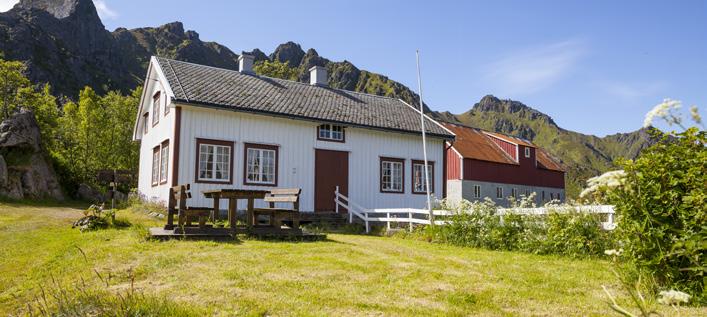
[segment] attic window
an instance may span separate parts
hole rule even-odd
[[[143,134],[146,134],[148,131],[148,127],[149,113],[144,113],[143,116]]]
[[[318,127],[317,132],[317,139],[319,140],[339,142],[345,142],[345,134],[344,127],[339,125],[323,124]]]
[[[153,97],[153,101],[152,122],[152,126],[156,125],[159,121],[160,107],[160,92],[157,92]]]
[[[531,154],[531,151],[529,147],[525,147],[525,156],[526,158],[530,158]]]

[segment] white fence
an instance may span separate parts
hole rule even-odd
[[[336,212],[339,213],[339,208],[344,208],[348,210],[349,218],[349,223],[352,223],[355,216],[365,224],[366,232],[370,232],[370,226],[372,222],[386,223],[387,230],[391,228],[391,223],[403,223],[408,224],[409,229],[412,230],[414,224],[423,224],[427,225],[431,224],[430,215],[430,211],[425,209],[403,208],[392,208],[368,209],[361,206],[352,201],[346,196],[340,193],[337,185],[335,193],[335,202]],[[606,215],[606,221],[602,221],[602,227],[606,230],[613,230],[616,226],[614,219],[614,213],[613,206],[607,205],[594,205],[592,206],[573,206],[545,208],[501,208],[497,209],[499,217],[503,220],[503,215],[512,214],[539,215],[544,215],[550,212],[571,212],[592,213]],[[436,216],[449,216],[454,215],[454,212],[445,210],[432,210],[432,219]],[[434,220],[434,225],[443,225],[448,222],[444,220]]]

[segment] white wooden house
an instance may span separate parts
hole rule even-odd
[[[310,68],[310,84],[259,76],[252,72],[253,57],[243,53],[239,60],[240,70],[235,71],[155,57],[151,57],[134,131],[134,139],[140,141],[139,192],[150,200],[166,202],[169,186],[191,183],[193,196],[190,205],[209,206],[213,203],[201,196],[201,190],[220,188],[239,188],[260,189],[297,187],[302,189],[301,211],[334,211],[334,194],[336,186],[353,201],[367,208],[424,208],[426,204],[420,114],[415,108],[398,99],[328,88],[326,68],[317,66]],[[432,119],[426,118],[428,158],[431,167],[430,186],[434,196],[442,197],[444,142],[453,140],[454,134]]]

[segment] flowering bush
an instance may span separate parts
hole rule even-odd
[[[669,125],[683,127],[683,132],[664,133],[655,129],[651,132],[658,143],[643,151],[637,159],[620,161],[623,171],[612,176],[596,178],[583,193],[585,197],[593,196],[613,204],[617,213],[618,232],[624,252],[624,260],[639,271],[655,280],[659,289],[677,289],[692,294],[697,302],[707,302],[705,287],[707,277],[707,132],[696,127],[686,128],[676,110],[680,108],[680,102],[667,99],[646,115],[646,126],[650,125],[656,116],[664,119]],[[696,125],[703,125],[698,112],[694,106],[691,110],[691,116]]]
[[[448,219],[449,223],[443,226],[427,226],[414,234],[427,241],[496,250],[522,251],[537,254],[560,254],[574,257],[601,256],[605,250],[613,246],[613,234],[608,231],[602,230],[600,215],[570,212],[551,212],[547,215],[531,215],[509,214],[501,216],[497,212],[496,206],[491,202],[476,202],[472,203],[464,201],[455,209],[457,214]]]

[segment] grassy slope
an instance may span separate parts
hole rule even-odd
[[[303,315],[555,315],[603,315],[609,313],[601,289],[601,283],[616,287],[604,261],[568,259],[508,252],[497,252],[429,244],[423,242],[390,238],[350,235],[329,235],[329,241],[305,243],[246,240],[230,242],[188,241],[157,242],[145,240],[146,227],[161,224],[139,212],[121,211],[119,217],[128,219],[135,225],[128,229],[81,233],[70,228],[70,221],[80,215],[79,210],[68,207],[36,207],[0,203],[0,284],[0,315],[12,313],[37,294],[39,285],[47,285],[51,277],[75,282],[82,275],[90,280],[94,268],[105,276],[112,275],[111,290],[125,289],[129,283],[125,273],[131,267],[136,277],[135,286],[147,294],[165,297],[177,303],[203,307],[218,315],[242,314]],[[79,248],[87,255],[85,260]]]

